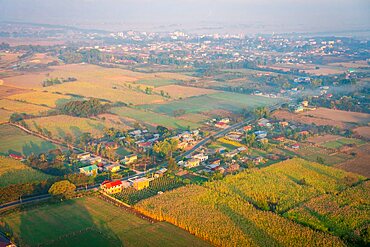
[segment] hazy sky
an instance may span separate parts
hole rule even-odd
[[[239,24],[253,28],[281,31],[325,31],[355,29],[370,29],[370,0],[0,0],[0,21],[17,21],[71,25],[89,27],[103,27],[107,29],[125,29],[129,27],[147,28],[154,25],[167,25],[176,24],[182,27],[190,27],[195,28],[199,26],[210,25],[234,27]]]

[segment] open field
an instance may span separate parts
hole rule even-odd
[[[27,38],[23,37],[21,38],[5,37],[1,37],[0,39],[0,43],[4,42],[9,44],[11,46],[29,45],[33,45],[35,46],[37,45],[44,46],[61,45],[65,43],[65,41],[59,39],[43,38],[45,39],[39,38]]]
[[[263,67],[273,68],[271,69],[281,70],[286,72],[291,70],[292,69],[297,69],[302,70],[310,74],[315,75],[322,75],[339,74],[344,73],[347,69],[347,68],[338,66],[328,65],[303,64],[290,64],[292,65],[284,64],[276,64],[278,65],[269,66],[265,66]],[[318,69],[315,67],[319,67]]]
[[[71,96],[64,95],[53,93],[37,91],[31,91],[33,92],[29,92],[20,94],[16,94],[6,97],[9,99],[13,100],[17,100],[26,102],[39,105],[45,105],[51,107],[55,107],[59,104],[64,103],[70,99],[71,99]]]
[[[45,152],[57,148],[54,144],[37,137],[30,135],[15,127],[8,125],[0,125],[0,154],[7,154],[13,153],[18,154],[29,155],[33,153],[37,155],[37,154]]]
[[[324,160],[324,164],[331,166],[335,164],[338,164],[344,162],[353,158],[351,155],[343,153],[338,152],[334,152],[327,149],[302,143],[300,145],[300,149],[293,151],[301,157],[310,161],[317,162],[318,158],[322,158]]]
[[[23,113],[32,114],[38,114],[42,112],[46,112],[46,111],[50,110],[50,108],[43,106],[35,105],[13,100],[4,99],[0,99],[0,108],[3,109],[13,112]]]
[[[155,87],[159,87],[169,85],[177,84],[180,81],[171,79],[156,78],[152,78],[154,79],[141,79],[137,81],[138,84],[142,84]]]
[[[55,116],[44,117],[29,119],[25,121],[31,130],[38,132],[37,127],[50,131],[52,136],[60,139],[64,138],[68,134],[72,135],[72,137],[77,138],[83,133],[88,132],[93,136],[97,137],[102,136],[105,128],[114,127],[118,129],[122,129],[126,126],[114,124],[109,121],[98,120],[92,119],[75,117],[63,115],[57,115]]]
[[[24,89],[13,87],[1,85],[1,82],[0,84],[0,98],[4,98],[12,95],[24,93],[31,91],[27,89]]]
[[[112,205],[96,197],[84,197],[86,198],[75,199],[61,203],[41,206],[36,208],[21,212],[13,213],[2,217],[1,221],[8,225],[16,238],[22,244],[26,246],[70,246],[78,244],[78,246],[161,246],[166,242],[166,246],[209,246],[208,244],[183,230],[172,225],[164,222],[151,223],[123,209]]]
[[[279,100],[270,98],[241,94],[222,92],[223,93],[218,93],[207,95],[193,97],[181,100],[174,101],[163,104],[155,104],[142,106],[142,108],[150,109],[156,112],[163,113],[167,115],[172,116],[174,111],[184,109],[186,114],[188,113],[202,113],[214,110],[215,109],[224,110],[234,112],[240,111],[245,108],[251,109],[260,106],[265,106],[273,104],[279,102]]]
[[[367,138],[365,139],[370,139],[370,127],[368,126],[360,126],[362,127],[358,127],[353,130],[354,132],[362,137]]]
[[[347,62],[343,62],[333,63],[327,64],[331,66],[342,67],[347,69],[354,68],[369,68],[369,65],[366,60],[358,60],[360,61]]]
[[[307,140],[308,142],[316,144],[322,144],[326,142],[336,141],[337,140],[343,137],[337,135],[325,134],[327,135],[322,135],[310,137]]]
[[[186,98],[196,96],[211,94],[219,92],[219,91],[208,89],[192,87],[189,87],[177,85],[168,85],[166,86],[161,86],[154,89],[155,92],[159,93],[163,91],[167,93],[173,98],[177,99],[182,98]]]
[[[288,121],[304,123],[309,124],[315,123],[317,125],[328,125],[335,126],[341,128],[348,128],[352,127],[357,124],[362,124],[370,122],[370,114],[361,113],[355,112],[348,112],[344,111],[325,108],[318,108],[317,110],[305,112],[297,114],[283,110],[278,110],[273,113],[273,117],[283,120],[284,119]]]
[[[20,161],[9,158],[8,157],[0,156],[0,187],[7,186],[13,184],[17,184],[31,182],[35,182],[45,180],[52,177],[52,176],[43,173],[37,170],[31,168],[27,166]]]
[[[148,111],[137,109],[126,107],[118,107],[111,109],[111,111],[121,117],[133,119],[139,122],[144,124],[148,124],[154,126],[161,125],[173,129],[187,129],[189,125],[191,128],[196,128],[200,126],[199,124],[185,120],[179,119],[165,115],[160,114]]]
[[[339,110],[330,109],[326,108],[318,108],[317,110],[301,113],[300,114],[300,115],[311,116],[318,119],[325,119],[346,123],[353,123],[366,124],[370,122],[370,114],[355,112],[351,112]]]
[[[365,142],[361,140],[353,138],[339,138],[339,139],[331,141],[326,142],[320,145],[326,148],[338,149],[344,146],[349,145],[357,145],[357,146],[365,144]]]
[[[273,212],[282,212],[298,205],[302,202],[326,193],[335,193],[347,188],[361,178],[356,175],[344,172],[340,170],[309,162],[299,159],[291,159],[259,170],[244,172],[226,177],[222,180],[208,183],[204,187],[192,185],[184,187],[149,198],[138,203],[135,207],[143,213],[160,220],[165,220],[179,226],[200,237],[208,240],[213,244],[219,246],[342,246],[343,242],[332,235],[318,231],[314,231],[309,228],[295,223]],[[347,178],[353,179],[351,183],[346,184]]]
[[[356,152],[356,156],[353,159],[342,162],[344,163],[336,164],[335,167],[351,172],[354,172],[370,178],[370,145],[366,144],[356,148],[351,152]]]
[[[11,116],[12,112],[7,110],[1,109],[0,110],[0,124],[5,123],[9,121],[9,117]]]
[[[287,217],[299,223],[310,226],[312,228],[326,232],[330,232],[345,239],[356,243],[357,246],[365,246],[366,241],[362,240],[366,238],[369,227],[368,224],[370,213],[370,208],[367,206],[370,205],[370,181],[367,181],[361,184],[343,191],[338,194],[325,194],[319,197],[310,200],[299,207],[293,209],[286,213]],[[369,239],[367,239],[367,244],[369,244]]]

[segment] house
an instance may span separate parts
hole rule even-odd
[[[119,145],[117,143],[113,142],[107,142],[105,145],[106,148],[109,149],[115,150],[119,148]]]
[[[200,165],[200,160],[198,159],[191,159],[187,161],[186,161],[184,166],[188,168],[191,168],[196,167]]]
[[[300,105],[301,106],[296,106],[294,110],[294,112],[298,113],[299,112],[303,112],[304,111],[304,107]]]
[[[261,142],[263,144],[267,144],[269,142],[267,138],[262,138],[257,141]]]
[[[113,173],[118,172],[121,168],[119,164],[111,164],[105,167],[108,171],[109,171]]]
[[[157,171],[155,173],[154,177],[158,178],[159,177],[163,176],[163,174],[167,172],[167,168],[162,168]]]
[[[296,150],[300,148],[300,145],[298,144],[294,144],[290,147],[293,149],[297,149]]]
[[[204,153],[200,153],[192,156],[193,159],[197,159],[201,161],[199,162],[203,162],[207,160],[208,160],[208,156],[203,154]]]
[[[308,107],[308,101],[302,101],[301,103],[303,107]]]
[[[285,121],[282,121],[278,123],[281,125],[279,126],[286,127],[290,124],[289,123]]]
[[[25,158],[21,155],[13,154],[9,154],[9,157],[13,159],[20,160],[24,159]]]
[[[250,125],[246,125],[248,126],[244,126],[243,129],[245,132],[251,131],[252,130],[252,126]]]
[[[219,128],[224,129],[228,128],[230,126],[226,123],[222,122],[217,122],[215,125],[215,127]]]
[[[285,137],[283,136],[276,136],[278,137],[274,137],[273,140],[281,142],[284,142],[285,141]]]
[[[306,131],[300,131],[299,134],[304,136],[309,135],[309,132],[305,130]]]
[[[77,159],[82,160],[86,160],[90,158],[91,156],[92,155],[88,152],[84,152],[86,153],[77,154]]]
[[[121,192],[124,189],[122,188],[126,188],[130,185],[129,184],[128,182],[123,182],[119,180],[111,182],[106,181],[101,184],[101,186],[100,186],[103,191],[108,194],[113,194]]]
[[[133,187],[137,190],[141,190],[150,186],[149,185],[150,180],[148,178],[144,177],[143,178],[139,178],[134,180],[132,183]]]
[[[125,156],[125,157],[122,161],[121,159],[121,163],[125,164],[126,165],[132,164],[138,160],[138,158],[136,154],[133,154],[129,155]]]
[[[262,118],[258,120],[258,125],[261,127],[267,127],[272,125],[270,124],[268,119]]]
[[[84,174],[88,176],[93,176],[97,175],[98,171],[98,166],[96,165],[89,165],[91,166],[88,166],[80,168],[79,167],[80,173]]]
[[[255,164],[259,164],[259,163],[263,162],[263,157],[261,156],[254,158],[253,161]]]
[[[217,164],[212,164],[205,166],[212,171],[216,171],[216,169],[221,165]]]
[[[225,171],[225,172],[230,173],[234,172],[239,171],[240,167],[240,165],[236,163],[230,165],[229,166]]]
[[[267,132],[265,131],[255,131],[254,133],[258,139],[261,139],[267,137]]]

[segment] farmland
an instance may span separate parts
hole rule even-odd
[[[1,109],[0,110],[0,124],[3,123],[5,123],[9,121],[9,117],[11,116],[12,112],[7,110]]]
[[[350,128],[358,124],[362,124],[366,123],[367,124],[370,120],[370,116],[369,114],[354,112],[349,112],[324,108],[319,108],[319,109],[312,111],[305,112],[297,114],[286,111],[281,110],[274,112],[273,116],[279,119],[284,119],[288,121],[310,124],[314,123],[317,125],[328,125],[335,126],[341,128]]]
[[[88,132],[92,134],[92,136],[102,136],[105,128],[114,127],[120,129],[125,127],[122,125],[117,125],[107,121],[84,118],[75,117],[63,115],[58,115],[54,116],[44,117],[29,119],[25,121],[29,128],[34,131],[38,132],[41,128],[43,130],[45,129],[51,132],[51,135],[60,139],[65,137],[68,134],[72,135],[74,138],[78,138],[82,133]]]
[[[354,158],[350,160],[344,161],[343,163],[337,164],[336,163],[335,167],[348,171],[353,172],[360,174],[369,178],[370,176],[370,165],[369,161],[370,159],[370,145],[366,144],[359,147],[354,148],[354,149],[350,151],[356,154]]]
[[[175,189],[184,185],[181,181],[174,179],[166,177],[161,177],[150,182],[150,187],[144,189],[139,191],[131,187],[125,189],[121,192],[114,195],[114,197],[128,204],[132,205],[142,200],[150,197],[155,195],[159,192],[162,191],[162,192]]]
[[[41,172],[31,168],[27,166],[20,161],[9,158],[0,155],[0,187],[7,186],[13,184],[17,184],[45,180],[52,177]]]
[[[356,129],[355,127],[354,132],[362,137],[367,138],[365,139],[370,139],[370,127],[368,126],[362,126],[357,128]]]
[[[126,107],[120,107],[118,108],[113,108],[111,111],[121,117],[128,118],[138,121],[144,124],[148,124],[154,126],[160,125],[164,126],[168,128],[177,129],[175,128],[185,129],[189,126],[192,128],[196,128],[200,126],[199,124],[185,120],[179,119],[169,116],[149,111]]]
[[[22,113],[35,114],[39,114],[37,113],[48,111],[50,108],[42,106],[24,103],[22,102],[5,99],[0,99],[0,108],[10,111],[15,112]]]
[[[326,149],[326,148],[314,146],[306,144],[301,144],[301,146],[299,150],[297,150],[293,151],[301,157],[310,161],[316,162],[319,158],[323,159],[324,163],[325,164],[330,166],[336,164],[344,162],[351,159],[353,157],[350,155],[345,153],[341,153]]]
[[[120,208],[112,205],[96,197],[86,197],[57,204],[45,205],[25,211],[9,214],[2,218],[0,222],[9,226],[15,237],[21,245],[30,246],[42,245],[45,246],[67,246],[74,245],[78,240],[79,246],[162,246],[164,242],[169,246],[208,246],[208,244],[180,229],[170,224],[164,222],[152,223]]]
[[[5,154],[13,153],[26,155],[43,153],[55,148],[57,147],[53,144],[40,138],[30,135],[15,127],[8,125],[0,125],[0,153]]]
[[[142,106],[142,108],[150,109],[155,112],[162,113],[168,115],[173,115],[174,111],[183,109],[187,113],[203,113],[218,109],[235,112],[241,111],[243,109],[252,109],[259,106],[265,106],[273,104],[278,102],[278,99],[273,99],[264,97],[241,94],[222,92],[224,93],[217,93],[208,95],[198,96],[187,98],[182,100],[178,100],[170,102],[163,104],[155,104]]]
[[[164,102],[164,98],[158,94],[146,94],[143,90],[151,80],[168,80],[172,82],[174,80],[190,80],[191,77],[179,74],[169,73],[141,73],[115,68],[106,68],[94,65],[80,64],[71,65],[53,66],[49,70],[42,73],[38,72],[28,73],[27,74],[4,78],[4,84],[18,87],[35,89],[42,88],[42,82],[47,79],[54,78],[67,78],[71,77],[76,78],[76,81],[50,86],[46,89],[50,92],[68,93],[87,97],[91,97],[103,99],[115,102],[118,101],[134,104],[144,104]],[[141,80],[145,80],[146,84],[139,84]]]
[[[55,107],[59,104],[67,101],[72,98],[69,96],[59,94],[44,92],[38,91],[35,91],[31,92],[12,95],[6,98],[26,102],[39,105],[45,105],[51,107]]]
[[[224,180],[206,183],[204,187],[192,185],[180,188],[139,202],[135,207],[143,213],[160,220],[164,220],[174,224],[204,239],[208,240],[215,245],[236,246],[271,246],[275,245],[288,246],[340,246],[345,244],[340,240],[329,234],[318,231],[314,231],[309,228],[291,221],[273,212],[285,213],[285,211],[300,205],[300,203],[327,193],[334,193],[345,190],[352,184],[363,179],[362,177],[318,164],[309,162],[299,159],[292,159],[255,171],[243,172],[233,176],[227,176]]]
[[[158,93],[162,91],[166,92],[167,93],[173,98],[177,99],[181,98],[185,98],[197,96],[211,94],[219,92],[215,90],[214,90],[193,87],[188,87],[177,85],[168,85],[166,86],[157,87],[154,91]]]
[[[347,240],[356,242],[359,245],[364,245],[365,243],[363,239],[366,239],[368,228],[368,222],[370,214],[370,209],[368,206],[370,202],[369,196],[370,192],[370,182],[367,181],[357,186],[347,189],[338,194],[326,194],[310,200],[299,207],[293,209],[286,213],[286,216],[291,219],[302,224],[308,225],[312,228],[326,232],[330,232]],[[369,239],[366,240],[369,244]]]

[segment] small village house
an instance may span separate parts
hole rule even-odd
[[[143,178],[139,178],[133,181],[132,183],[133,187],[137,190],[141,190],[150,186],[149,185],[150,180],[148,178],[144,177]]]
[[[111,182],[107,181],[103,182],[100,187],[105,193],[109,194],[113,194],[117,193],[122,192],[123,189],[129,187],[129,182],[123,182],[119,180]]]
[[[84,174],[88,176],[94,176],[98,174],[98,166],[96,165],[89,165],[91,166],[87,166],[85,167],[79,168],[81,174]]]
[[[129,165],[135,163],[138,159],[137,155],[136,154],[133,154],[129,155],[125,156],[125,157],[122,161],[121,159],[121,163],[126,164],[124,165]]]
[[[191,159],[187,161],[186,161],[184,166],[188,168],[191,168],[196,167],[200,165],[200,160],[198,159]]]
[[[119,164],[112,164],[105,166],[106,170],[107,170],[113,173],[120,171],[121,167]]]

